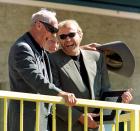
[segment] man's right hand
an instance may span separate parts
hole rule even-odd
[[[92,113],[88,113],[87,116],[88,124],[88,128],[94,128],[92,129],[96,128],[100,127],[99,126],[95,120],[92,118],[96,115],[97,117],[97,115]],[[84,125],[84,114],[82,114],[79,119],[80,123]]]
[[[96,51],[98,46],[102,45],[98,43],[91,43],[89,44],[80,46],[80,48],[84,49],[82,50],[87,50]]]
[[[60,92],[59,92],[58,96],[59,96],[63,97],[65,101],[68,105],[69,106],[74,106],[75,105],[77,101],[75,95],[72,93],[70,93],[62,91]]]

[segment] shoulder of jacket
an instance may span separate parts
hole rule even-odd
[[[98,61],[99,60],[101,56],[101,52],[97,51],[85,50],[81,50],[82,54],[91,59],[95,59],[93,60]]]
[[[29,52],[31,52],[29,53],[33,52],[33,49],[32,48],[26,41],[22,40],[17,40],[14,45],[10,48],[10,53],[14,53],[15,54],[21,52],[26,52],[24,51]]]

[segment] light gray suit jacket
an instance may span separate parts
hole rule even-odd
[[[55,85],[50,82],[52,82],[52,78],[51,69],[48,73],[46,69],[46,64],[44,60],[38,51],[35,47],[32,41],[27,33],[24,34],[24,35],[19,38],[11,48],[10,50],[9,57],[9,69],[10,87],[11,91],[23,92],[28,93],[38,93],[48,95],[57,95],[60,90],[60,89],[55,86]],[[34,131],[35,127],[35,119],[36,107],[35,103],[26,101],[25,103],[24,101],[24,124],[23,122],[24,127],[24,131]],[[19,101],[10,101],[9,107],[8,120],[8,131],[19,131],[19,116],[20,106]],[[40,131],[46,131],[47,122],[46,121],[47,110],[43,103],[41,103],[41,118],[40,116],[41,127]],[[46,61],[48,62],[48,66],[50,64],[46,53]]]
[[[90,92],[87,88],[83,82],[80,74],[77,69],[76,65],[71,57],[66,55],[61,49],[57,52],[49,55],[51,63],[52,70],[54,83],[57,87],[61,88],[62,90],[74,93],[77,98],[92,99],[99,99],[100,97],[103,92],[109,90],[110,86],[107,69],[104,61],[103,54],[100,53],[96,51],[92,51],[82,50],[81,51],[83,58],[84,63],[88,76],[90,88]],[[67,121],[68,117],[67,112],[67,107],[58,105],[56,109],[57,111],[57,131],[67,131]],[[80,107],[73,107],[72,114],[72,131],[83,131],[84,129],[82,125],[78,122],[78,120],[80,116],[84,111],[84,109]],[[93,109],[89,109],[89,112],[93,112],[95,110]]]

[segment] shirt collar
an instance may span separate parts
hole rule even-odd
[[[76,56],[70,56],[73,60],[78,61],[79,61],[79,60],[81,56],[81,51],[80,54]]]

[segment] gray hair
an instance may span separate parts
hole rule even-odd
[[[48,10],[46,8],[42,8],[41,10],[33,14],[31,18],[32,24],[38,21],[41,21],[46,23],[50,23],[50,18],[55,17],[56,17],[56,13]]]

